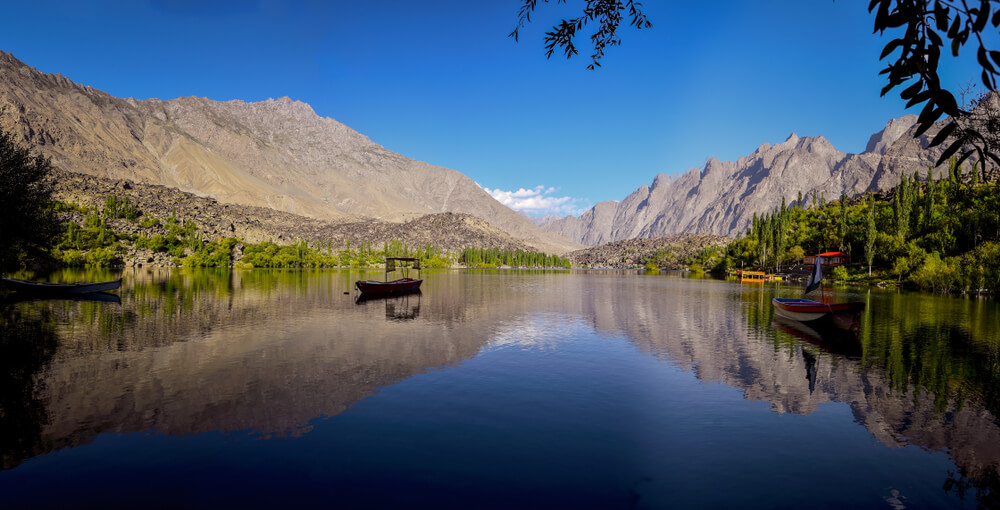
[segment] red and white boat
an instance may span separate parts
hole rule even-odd
[[[803,323],[827,319],[831,320],[833,326],[843,329],[854,329],[857,325],[861,313],[865,308],[865,303],[861,302],[827,303],[801,298],[773,298],[772,302],[776,314],[782,317]],[[823,276],[822,271],[823,258],[817,255],[813,271],[807,284],[806,293],[822,287]]]
[[[824,319],[832,319],[833,325],[845,329],[850,329],[858,322],[858,318],[865,307],[865,302],[826,303],[800,298],[773,298],[772,301],[776,314],[786,318],[800,322],[809,322]]]
[[[382,282],[371,280],[358,280],[355,284],[356,288],[361,292],[362,296],[375,296],[407,293],[419,291],[420,286],[423,280],[418,278],[417,279],[406,277],[405,272],[411,268],[420,271],[420,259],[416,258],[402,257],[388,257],[385,259],[386,267],[386,280]],[[389,281],[387,278],[389,273],[397,270],[397,264],[404,273],[404,278]]]

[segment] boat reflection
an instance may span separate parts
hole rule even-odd
[[[847,330],[820,323],[807,324],[775,314],[772,327],[814,345],[826,352],[854,358],[861,358],[863,351],[860,341],[854,330]]]
[[[384,295],[372,295],[361,293],[355,301],[357,305],[367,305],[374,302],[384,302],[385,306],[385,318],[388,320],[403,321],[416,319],[419,315],[420,311],[420,307],[421,291],[419,290],[409,292]]]
[[[16,303],[40,301],[75,301],[79,302],[84,301],[119,304],[123,303],[119,295],[108,292],[92,292],[94,293],[76,294],[34,294],[16,293],[6,296],[1,300],[5,303]]]

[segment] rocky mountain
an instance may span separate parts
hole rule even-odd
[[[685,233],[656,238],[635,238],[612,242],[568,253],[566,257],[573,261],[574,265],[593,268],[633,268],[642,266],[647,257],[651,257],[659,251],[669,251],[673,260],[681,261],[690,256],[696,255],[707,247],[723,247],[729,244],[733,239],[720,236]],[[683,265],[679,263],[669,269],[679,269]]]
[[[377,247],[389,242],[398,241],[410,247],[421,247],[430,244],[446,252],[457,252],[469,246],[513,250],[527,250],[525,243],[494,227],[481,218],[463,213],[439,213],[424,215],[402,223],[367,219],[330,222],[261,207],[224,204],[212,198],[196,196],[171,187],[130,182],[56,170],[54,196],[60,200],[98,210],[103,208],[107,197],[112,196],[130,201],[145,217],[164,219],[173,216],[182,224],[192,223],[204,238],[236,237],[247,242],[256,243],[269,240],[284,245],[300,238],[313,247],[327,242],[334,246],[359,246],[363,241]],[[126,265],[163,266],[172,265],[170,254],[130,248],[123,256]],[[142,227],[138,221],[110,220],[113,231],[147,236],[168,235],[165,225]],[[70,219],[81,225],[85,221],[81,212],[74,212]]]
[[[577,244],[540,228],[498,202],[462,173],[404,157],[386,149],[336,120],[318,116],[308,104],[284,98],[253,103],[187,97],[168,100],[119,98],[60,76],[40,72],[0,51],[0,127],[18,135],[62,169],[83,174],[167,186],[225,203],[262,207],[323,220],[343,221],[367,218],[395,223],[434,213],[454,212],[478,216],[536,249],[560,254],[578,248]]]
[[[929,165],[937,160],[943,147],[927,149],[927,144],[939,128],[933,128],[916,140],[913,136],[917,116],[909,115],[889,122],[884,129],[871,137],[864,153],[850,154],[839,151],[823,137],[799,137],[793,133],[784,142],[774,145],[764,143],[752,153],[735,161],[709,160],[701,170],[693,169],[681,175],[658,174],[650,185],[644,185],[619,202],[600,202],[580,216],[549,220],[540,224],[545,228],[579,242],[591,246],[633,238],[655,238],[677,233],[693,233],[732,236],[745,232],[754,214],[761,215],[780,205],[783,198],[788,202],[815,192],[822,194],[827,200],[838,198],[843,191],[850,195],[895,186],[902,173],[925,175]]]

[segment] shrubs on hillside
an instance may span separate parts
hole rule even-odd
[[[449,254],[431,245],[411,247],[398,240],[388,241],[378,250],[369,242],[363,242],[353,249],[350,243],[339,249],[330,241],[313,241],[297,240],[289,245],[280,245],[270,241],[247,243],[234,237],[207,240],[194,222],[179,220],[173,212],[164,220],[139,212],[128,199],[109,196],[100,210],[64,203],[58,204],[57,211],[83,219],[66,221],[50,251],[58,264],[69,267],[95,267],[121,264],[123,256],[130,250],[143,250],[168,255],[173,264],[186,267],[285,268],[370,267],[383,264],[386,257],[417,257],[424,268],[450,268],[456,259],[469,263],[471,267],[496,267],[503,265],[522,267],[570,267],[567,259],[535,252],[468,249],[461,255]],[[121,220],[138,222],[138,233],[130,234],[114,231],[114,225],[121,225]],[[473,257],[480,257],[480,262],[472,262]]]
[[[800,261],[802,254],[786,250],[785,246],[801,246],[806,254],[839,249],[851,254],[860,273],[872,273],[875,278],[887,278],[922,289],[943,292],[1000,291],[1000,184],[984,181],[976,164],[966,171],[953,159],[943,179],[934,179],[930,170],[922,181],[917,175],[904,177],[897,187],[878,197],[870,195],[852,201],[843,196],[840,200],[810,207],[801,198],[762,217],[755,216],[746,236],[729,245],[728,255],[747,264],[775,268],[780,264]]]

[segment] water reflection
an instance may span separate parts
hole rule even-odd
[[[418,317],[420,312],[420,298],[422,294],[419,290],[414,292],[382,296],[367,296],[361,293],[355,301],[357,305],[371,306],[375,306],[384,304],[385,310],[385,318],[388,320],[394,320],[401,321],[412,320]]]
[[[15,466],[22,460],[47,451],[42,428],[49,420],[49,411],[36,390],[36,377],[45,365],[49,363],[56,351],[57,340],[51,315],[47,313],[27,317],[11,304],[0,304],[0,468],[7,469]]]
[[[1000,454],[1000,312],[994,302],[929,296],[842,292],[838,298],[868,301],[857,337],[775,320],[770,298],[790,296],[794,289],[778,286],[739,286],[726,282],[618,272],[428,272],[422,294],[356,302],[350,291],[354,280],[370,277],[366,272],[201,271],[197,272],[138,272],[126,276],[120,304],[68,301],[3,304],[0,351],[0,445],[4,470],[41,453],[88,442],[103,432],[153,431],[169,435],[247,430],[263,438],[306,434],[316,416],[335,416],[386,387],[434,368],[451,367],[496,348],[558,352],[583,328],[611,338],[624,338],[642,352],[701,379],[739,389],[747,400],[767,402],[774,412],[810,416],[830,401],[848,405],[856,422],[887,447],[913,446],[949,454],[957,468],[943,483],[942,488],[995,505]]]

